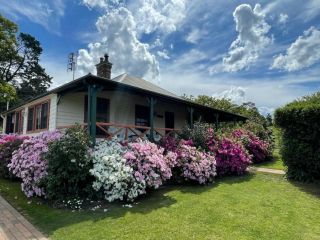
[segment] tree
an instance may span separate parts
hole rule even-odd
[[[266,117],[266,119],[268,126],[272,126],[273,125],[273,121],[272,117],[270,113],[268,113]]]
[[[5,107],[7,102],[13,101],[16,100],[16,90],[12,85],[5,82],[0,82],[0,103],[3,109],[0,109],[0,110],[4,110]]]
[[[51,77],[45,73],[45,69],[39,65],[39,59],[42,52],[42,49],[39,42],[31,35],[24,33],[18,33],[18,29],[17,25],[0,15],[0,82],[10,84],[16,88],[17,96],[19,101],[25,100],[39,94],[46,92],[51,83]]]

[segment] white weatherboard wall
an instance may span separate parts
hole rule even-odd
[[[57,105],[56,123],[56,127],[66,126],[70,125],[74,125],[76,123],[83,123],[84,121],[84,99],[85,93],[71,93],[69,94],[63,95],[60,99],[59,103]]]
[[[108,99],[110,103],[109,116],[109,121],[113,123],[133,125],[135,124],[135,105],[139,104],[140,105],[148,106],[148,102],[146,96],[137,95],[121,91],[105,91],[98,94],[98,97]],[[56,126],[58,127],[72,125],[76,123],[84,123],[84,100],[86,93],[73,93],[65,95],[61,98],[57,106],[57,119]],[[182,128],[186,121],[187,111],[187,105],[171,103],[169,102],[157,101],[155,108],[156,115],[161,115],[162,118],[155,116],[154,127],[165,128],[165,120],[164,115],[166,111],[174,112],[175,124],[175,128]]]
[[[7,116],[6,115],[2,116],[5,117],[1,120],[3,120],[3,126],[2,124],[3,129],[2,127],[2,133],[5,134],[6,126]]]

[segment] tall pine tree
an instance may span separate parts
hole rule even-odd
[[[0,82],[4,85],[9,84],[16,89],[16,103],[22,102],[35,96],[46,92],[51,83],[51,77],[46,73],[44,68],[39,64],[40,57],[42,50],[40,43],[31,35],[24,33],[18,33],[18,29],[17,25],[4,17],[0,15]],[[0,95],[8,95],[5,93],[0,91]],[[1,105],[3,109],[3,104],[1,104]]]

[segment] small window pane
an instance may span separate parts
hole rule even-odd
[[[36,125],[35,129],[41,129],[41,105],[37,106],[36,107]]]
[[[41,129],[46,129],[48,124],[48,103],[44,103],[43,105],[42,103],[41,112]]]

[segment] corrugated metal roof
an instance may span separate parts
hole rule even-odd
[[[167,90],[160,87],[155,84],[150,82],[143,79],[128,75],[127,73],[124,73],[110,80],[114,81],[131,86],[139,88],[145,90],[157,93],[175,98],[182,99],[179,96]]]

